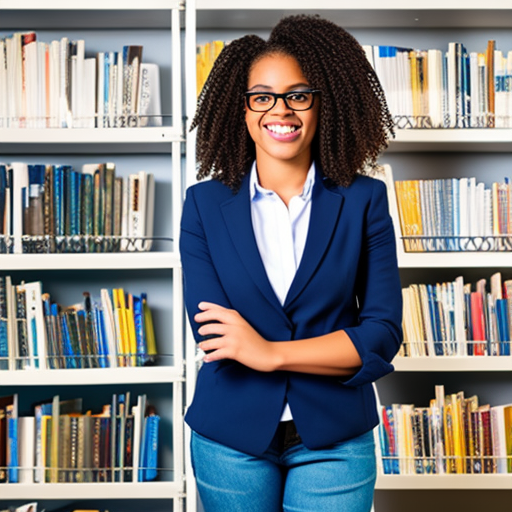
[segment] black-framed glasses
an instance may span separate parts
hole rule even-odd
[[[258,112],[266,112],[274,108],[279,98],[283,99],[284,102],[288,109],[295,111],[305,111],[313,108],[315,95],[321,92],[320,90],[307,90],[291,91],[285,93],[259,92],[247,92],[244,94],[247,106],[251,111]]]

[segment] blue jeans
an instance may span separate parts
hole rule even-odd
[[[205,512],[371,512],[376,474],[375,450],[373,432],[371,431],[356,438],[318,450],[309,450],[301,443],[280,453],[271,447],[259,458],[230,448],[192,432],[191,449],[192,461],[198,489]]]

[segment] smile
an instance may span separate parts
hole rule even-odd
[[[297,126],[287,125],[266,125],[266,128],[270,131],[274,133],[281,134],[289,134],[295,132],[298,128]]]

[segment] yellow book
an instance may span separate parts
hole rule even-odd
[[[118,353],[122,356],[119,358],[120,366],[128,366],[127,354],[129,353],[128,336],[126,326],[125,310],[124,305],[125,304],[124,297],[124,293],[123,289],[113,289],[112,295],[113,295],[114,314],[116,327],[116,334]]]
[[[462,411],[464,397],[462,392],[457,394],[453,394],[451,402],[452,403],[453,433],[453,443],[455,459],[455,468],[457,474],[465,473],[465,461],[466,453],[464,439],[464,435]]]
[[[147,350],[148,355],[157,355],[157,349],[155,336],[152,315],[151,311],[147,303],[147,299],[145,294],[142,294],[141,299],[142,297],[144,320],[146,338]]]

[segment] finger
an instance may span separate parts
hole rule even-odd
[[[229,310],[224,308],[216,309],[209,309],[202,312],[198,313],[194,316],[195,321],[199,323],[210,322],[232,323],[235,319],[235,315],[233,310]]]
[[[209,323],[204,325],[203,325],[198,329],[198,333],[202,336],[215,335],[223,335],[227,333],[227,328],[224,324],[220,323]]]
[[[210,352],[204,356],[203,361],[206,363],[217,361],[225,359],[231,359],[228,354],[228,352],[224,349],[219,349],[211,352]]]

